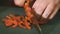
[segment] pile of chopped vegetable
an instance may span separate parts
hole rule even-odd
[[[40,20],[39,23],[37,19],[35,19],[35,15],[31,13],[33,11],[29,5],[31,1],[32,0],[26,0],[24,7],[26,15],[27,16],[15,16],[14,14],[10,14],[7,16],[5,16],[7,17],[2,19],[2,20],[5,24],[5,26],[15,28],[18,26],[21,28],[27,29],[30,30],[31,28],[31,26],[29,25],[33,24],[37,27],[35,28],[38,28],[40,32],[42,31],[39,25]]]
[[[31,8],[29,6],[30,0],[27,0],[27,1],[24,6],[25,12],[26,12],[26,16],[16,16],[12,14],[10,14],[7,16],[5,16],[7,17],[2,19],[2,20],[5,24],[5,26],[15,28],[18,26],[21,28],[28,29],[30,30],[31,29],[30,25],[31,21],[30,19],[34,16],[31,14]]]
[[[11,26],[12,28],[16,28],[18,26],[25,29],[26,28],[27,29],[31,29],[30,25],[30,21],[28,17],[20,16],[15,16],[12,14],[7,15],[9,16],[5,16],[7,17],[2,19],[2,20],[8,28],[9,27]]]

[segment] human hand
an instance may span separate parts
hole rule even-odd
[[[60,0],[36,0],[35,3],[33,4],[32,8],[34,8],[35,11],[38,15],[42,15],[43,18],[48,18],[49,17],[49,19],[52,19],[55,15],[56,14],[59,8]],[[23,6],[24,5],[25,0],[14,0],[15,4],[18,6]],[[50,16],[50,17],[49,16]]]
[[[36,0],[35,3],[34,2],[32,9],[33,7],[35,11],[38,15],[42,15],[43,18],[48,18],[49,16],[49,19],[52,19],[55,15],[57,12],[59,8],[60,0]]]

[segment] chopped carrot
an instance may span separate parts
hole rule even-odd
[[[25,27],[30,30],[31,29],[30,24],[26,19],[24,22],[25,23]]]
[[[18,26],[25,29],[27,27],[25,27],[23,22],[22,21],[18,23],[20,25]]]
[[[6,19],[2,19],[5,23],[6,26],[11,26],[13,24],[9,21],[11,20]]]
[[[17,26],[18,25],[16,20],[14,20],[13,22],[12,20],[13,26],[11,27],[16,28]]]
[[[25,29],[26,28],[30,30],[31,29],[30,25],[31,19],[33,16],[33,14],[31,14],[31,9],[29,5],[30,4],[30,0],[26,0],[28,1],[25,3],[24,7],[26,14],[27,17],[21,16],[16,16],[12,14],[9,14],[8,17],[7,15],[5,19],[2,19],[2,21],[4,21],[6,26],[11,26],[12,28],[16,28],[18,26]],[[7,18],[7,19],[6,20],[6,18]]]

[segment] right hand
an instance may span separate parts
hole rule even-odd
[[[42,14],[42,16],[42,17],[47,18],[48,18],[49,15],[50,15],[53,10],[54,10],[54,12],[49,18],[50,19],[52,19],[57,12],[59,8],[60,5],[58,4],[60,4],[59,1],[60,0],[36,0],[32,7],[33,8],[34,8],[36,13],[40,15],[41,15]],[[15,5],[20,6],[24,6],[25,0],[14,0]],[[44,11],[43,15],[42,12]],[[56,7],[56,5],[57,5],[57,6]]]

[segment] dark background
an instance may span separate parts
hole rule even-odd
[[[12,7],[19,7],[14,4],[14,0],[0,0],[0,6]]]

